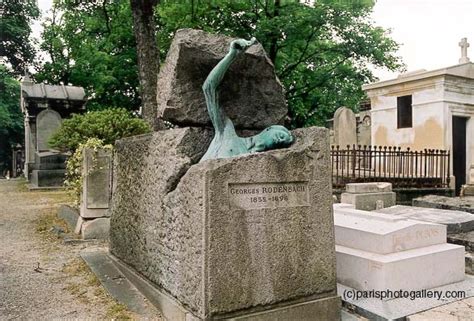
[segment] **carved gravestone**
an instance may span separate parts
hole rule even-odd
[[[60,126],[62,122],[61,116],[56,111],[49,109],[42,111],[38,114],[37,119],[36,127],[37,151],[45,151],[50,149],[48,142],[51,137],[57,130]]]
[[[209,320],[241,316],[246,320],[313,320],[316,314],[322,320],[338,320],[340,299],[336,295],[335,256],[328,137],[327,130],[315,127],[294,131],[296,143],[289,148],[231,158],[211,160],[194,164],[203,154],[211,138],[210,131],[193,128],[180,128],[117,141],[115,155],[114,191],[111,212],[110,246],[112,254],[157,285],[180,303],[185,311],[199,320]],[[258,318],[248,316],[256,310],[262,311]],[[281,305],[281,309],[271,310],[275,305]]]
[[[106,216],[110,201],[111,191],[111,168],[112,156],[111,151],[103,149],[96,150],[92,149],[84,149],[83,174],[83,188],[81,206],[81,216],[85,218],[92,218]]]
[[[352,110],[345,107],[341,107],[336,110],[334,117],[334,144],[338,145],[342,148],[346,148],[347,144],[352,147],[352,145],[357,144],[357,124],[356,117]]]
[[[164,64],[160,71],[158,78],[158,117],[162,119],[181,126],[212,126],[207,111],[202,86],[208,74],[227,53],[232,38],[226,36],[210,34],[203,31],[190,29],[183,29],[177,31]],[[273,66],[260,43],[251,47],[234,62],[224,78],[220,91],[220,103],[237,128],[252,129],[263,129],[271,125],[282,124],[288,111],[282,86],[276,76]]]
[[[110,211],[110,251],[120,266],[138,278],[145,277],[157,291],[149,298],[159,298],[159,306],[166,320],[242,320],[251,321],[290,320],[311,321],[317,316],[322,320],[338,320],[340,316],[340,300],[336,292],[336,270],[328,130],[314,127],[293,131],[295,143],[289,147],[234,157],[202,160],[214,135],[207,110],[202,86],[209,73],[227,53],[232,39],[195,30],[179,30],[176,35],[158,80],[158,116],[180,127],[116,141],[114,155],[113,193]],[[250,131],[281,123],[287,112],[282,88],[275,75],[274,69],[261,46],[253,46],[236,58],[224,76],[219,96],[220,104],[236,127]],[[281,136],[272,136],[268,138],[278,140]]]
[[[109,216],[109,208],[111,196],[111,182],[112,160],[112,150],[102,149],[95,150],[86,148],[83,152],[84,153],[82,171],[83,169],[83,188],[81,196],[80,213],[80,217],[76,226],[76,233],[81,233],[84,239],[95,238],[107,238],[108,234],[110,221]]]

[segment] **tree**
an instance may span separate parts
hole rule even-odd
[[[131,110],[138,110],[140,103],[138,75],[137,69],[135,43],[132,27],[132,17],[129,0],[113,0],[90,1],[60,0],[53,3],[53,16],[45,21],[40,48],[47,53],[50,61],[38,61],[38,72],[34,77],[37,82],[45,81],[54,84],[64,83],[84,87],[89,98],[88,109],[95,110],[113,107],[122,107]]]
[[[369,0],[347,1],[320,0],[311,5],[296,1],[275,0],[255,1],[223,1],[193,1],[189,2],[163,1],[159,7],[159,31],[162,54],[168,47],[174,31],[179,28],[190,27],[246,38],[254,36],[262,43],[274,64],[277,74],[285,87],[292,127],[300,127],[312,125],[324,125],[338,107],[346,106],[356,110],[364,95],[362,85],[376,80],[368,65],[395,70],[400,69],[402,65],[400,58],[394,55],[399,45],[388,37],[387,31],[374,25],[369,16],[375,2]]]
[[[122,108],[116,108],[90,112],[83,114],[73,114],[73,116],[63,121],[59,129],[54,133],[49,142],[51,146],[60,150],[74,152],[80,144],[85,144],[89,138],[101,139],[104,144],[114,144],[116,140],[126,137],[148,133],[150,129],[149,125],[141,119],[137,118],[130,112]]]
[[[13,147],[18,144],[23,144],[23,115],[20,109],[20,84],[14,77],[11,71],[9,71],[5,65],[0,64],[0,137],[3,137],[0,141],[0,170],[3,171],[4,167],[9,168],[11,161],[11,152]]]
[[[17,75],[23,74],[27,65],[32,62],[35,52],[30,39],[31,30],[30,25],[31,21],[39,17],[39,10],[35,0],[9,0],[7,1],[0,1],[0,11],[1,15],[0,24],[0,57],[2,57],[11,65],[13,72]]]
[[[159,69],[159,57],[158,48],[156,40],[156,32],[154,16],[154,9],[160,0],[130,0],[133,17],[133,26],[136,42],[138,68],[139,70],[139,78],[141,87],[142,109],[142,116],[154,129],[157,116],[157,77]]]
[[[351,1],[319,0],[310,5],[294,0],[239,0],[189,1],[161,0],[155,11],[156,27],[160,58],[164,59],[176,30],[180,28],[198,28],[207,31],[245,38],[256,37],[264,46],[275,66],[277,74],[284,86],[289,107],[289,122],[292,127],[324,125],[338,107],[345,106],[357,110],[359,103],[365,97],[361,85],[376,80],[368,66],[397,70],[402,67],[400,58],[395,55],[398,45],[389,36],[387,31],[375,25],[369,17],[375,1],[368,0]],[[144,5],[145,1],[131,0],[80,2],[73,0],[60,0],[55,7],[63,12],[54,24],[49,22],[43,45],[58,57],[56,65],[46,63],[38,79],[49,79],[53,81],[65,81],[84,86],[91,97],[89,107],[98,108],[120,106],[136,110],[140,105],[138,90],[138,75],[136,47],[144,59],[139,57],[142,82],[142,98],[154,105],[154,84],[157,72],[152,62],[158,62],[153,48],[156,44],[150,10],[157,1],[146,1],[149,5],[140,25],[135,27],[137,39],[133,37],[131,1]],[[147,107],[143,109],[145,116],[152,109]],[[47,32],[54,33],[47,38]]]

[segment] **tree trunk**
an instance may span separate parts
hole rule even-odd
[[[156,28],[153,14],[154,8],[160,0],[130,0],[133,18],[133,27],[136,41],[139,78],[141,88],[140,92],[142,101],[142,116],[144,120],[148,122],[153,129],[157,129],[157,78],[159,70],[159,59],[158,46],[156,42]]]
[[[277,29],[272,36],[271,39],[271,43],[269,53],[269,57],[273,64],[275,65],[277,56],[278,48],[278,42],[280,35],[279,31]],[[281,1],[279,0],[275,0],[274,5],[274,9],[273,14],[271,18],[279,17],[280,13]]]

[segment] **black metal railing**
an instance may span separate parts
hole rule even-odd
[[[332,146],[331,151],[333,189],[339,189],[344,188],[345,184],[350,183],[383,181],[391,182],[394,188],[448,188],[450,181],[450,152],[445,150],[426,149],[422,151],[411,151],[410,148],[403,150],[399,147],[387,146],[369,146],[353,145],[352,147],[348,145],[345,149],[338,146]]]

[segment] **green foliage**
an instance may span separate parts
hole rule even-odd
[[[0,141],[0,173],[11,163],[11,148],[19,143],[23,144],[23,137],[24,133],[23,128],[23,116],[20,107],[20,87],[19,83],[7,69],[3,64],[0,64],[0,137],[2,138]]]
[[[256,37],[264,46],[275,66],[277,74],[285,87],[291,126],[296,127],[324,124],[337,108],[343,105],[356,110],[364,95],[361,85],[376,80],[368,66],[397,70],[402,67],[400,58],[395,55],[398,45],[389,36],[387,31],[375,25],[369,17],[375,1],[369,0],[319,0],[313,5],[307,5],[298,0],[209,0],[191,1],[161,0],[156,10],[157,34],[161,58],[165,58],[175,31],[180,28],[197,28],[212,32],[245,38]],[[57,0],[54,5],[59,18],[47,21],[42,47],[50,53],[53,62],[44,64],[36,80],[71,83],[85,87],[91,99],[89,105],[92,109],[107,106],[124,106],[132,110],[139,107],[136,55],[129,0],[80,2],[73,0]]]
[[[388,31],[374,25],[369,16],[375,2],[370,0],[349,1],[319,0],[312,6],[296,1],[273,0],[259,1],[165,1],[158,7],[160,46],[164,55],[176,29],[185,27],[196,28],[249,39],[253,35],[261,42],[275,65],[276,71],[286,90],[286,96],[289,106],[292,127],[299,127],[324,124],[339,106],[346,106],[356,110],[364,95],[362,85],[376,80],[369,68],[370,65],[391,70],[401,69],[402,65],[399,57],[394,55],[399,45],[388,37]]]
[[[139,84],[136,57],[135,41],[132,28],[132,18],[129,0],[107,1],[91,1],[59,0],[54,2],[52,17],[45,21],[42,37],[41,49],[48,53],[50,61],[38,61],[39,72],[34,76],[37,82],[45,81],[54,84],[64,83],[84,87],[89,98],[88,105],[89,110],[95,110],[113,107],[125,107],[130,110],[138,110],[140,103],[138,88]]]
[[[88,139],[93,138],[102,140],[104,144],[113,144],[115,140],[130,136],[142,134],[146,133],[150,131],[149,125],[141,119],[134,116],[125,109],[107,109],[105,110],[89,112],[85,114],[74,114],[71,118],[64,120],[61,126],[55,134],[54,133],[49,142],[52,147],[62,150],[75,151],[81,143],[85,143]]]
[[[0,11],[1,15],[0,22],[0,57],[5,57],[7,62],[11,65],[14,73],[18,75],[23,73],[26,65],[32,61],[35,53],[32,43],[29,38],[31,31],[30,25],[31,21],[39,17],[39,11],[35,0],[2,0],[0,3]]]
[[[93,149],[96,153],[99,149],[112,150],[113,146],[109,144],[104,144],[103,140],[95,138],[90,138],[83,143],[80,143],[75,151],[72,156],[68,158],[66,170],[66,179],[64,183],[65,186],[74,200],[74,205],[78,206],[80,202],[84,177],[83,167],[84,151],[86,149]]]

